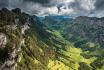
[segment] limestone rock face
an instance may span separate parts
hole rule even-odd
[[[0,34],[0,48],[4,48],[7,42],[7,38],[5,34],[1,33]]]

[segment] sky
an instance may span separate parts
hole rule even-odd
[[[21,10],[26,12],[30,14],[32,14],[40,16],[53,15],[64,15],[76,17],[77,16],[87,16],[100,17],[104,17],[104,0],[0,0],[0,8],[6,7],[6,8],[10,9],[17,8],[21,8]]]

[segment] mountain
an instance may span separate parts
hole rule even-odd
[[[85,38],[89,40],[94,42],[98,42],[103,49],[104,45],[103,47],[104,44],[103,41],[104,43],[104,30],[103,32],[104,26],[104,18],[89,17],[85,16],[81,16],[74,19],[70,18],[68,19],[70,20],[65,21],[67,20],[63,20],[59,19],[61,20],[53,18],[52,18],[49,16],[47,17],[43,20],[44,23],[42,24],[45,24],[48,28],[60,31],[63,35],[65,37],[66,37],[67,40],[70,40],[71,39],[69,35],[74,34],[73,37],[75,35],[81,37],[81,38]]]
[[[73,17],[70,21],[70,18],[68,21],[64,21],[64,20],[60,22],[54,22],[56,21],[60,21],[56,19],[49,19],[52,17],[48,16],[48,18],[45,18],[44,23],[47,27],[48,28],[51,30],[55,30],[59,32],[60,32],[60,33],[65,40],[67,40],[72,43],[73,43],[74,47],[79,48],[81,48],[83,50],[83,54],[82,54],[85,58],[86,56],[88,57],[95,56],[102,61],[103,60],[99,58],[104,58],[104,54],[103,56],[104,50],[104,45],[103,47],[104,43],[103,44],[104,40],[104,33],[103,29],[104,31],[103,25],[104,27],[104,20],[103,16],[102,18],[91,17],[83,16],[76,17],[74,20]],[[104,65],[103,63],[102,65]]]
[[[81,17],[78,17],[72,21],[72,25],[71,23],[70,25],[66,27],[65,31],[68,32],[69,32],[81,37],[81,38],[85,38],[90,41],[97,43],[99,43],[102,48],[104,47],[104,42],[103,44],[104,40],[104,30],[103,32],[104,28],[104,18],[89,17],[83,16],[79,16]],[[68,36],[68,33],[67,34]]]
[[[103,57],[104,50],[100,47],[100,43],[98,44],[94,42],[92,38],[90,42],[90,40],[89,36],[84,36],[85,38],[82,37],[82,34],[77,36],[77,32],[74,32],[74,29],[71,28],[74,23],[76,22],[80,23],[76,20],[78,19],[79,21],[80,17],[75,19],[69,18],[63,18],[63,16],[48,16],[44,18],[35,16],[36,15],[30,16],[30,15],[23,12],[18,8],[11,10],[11,11],[5,8],[4,8],[0,10],[0,70],[103,70],[104,68],[104,55]],[[84,39],[86,43],[82,44],[82,42]],[[84,19],[86,20],[91,18],[88,17]],[[83,19],[81,18],[80,22],[85,20]],[[81,45],[79,46],[77,46],[77,43]],[[77,26],[75,24],[75,29],[76,29]],[[78,31],[80,31],[80,29],[75,30]],[[72,36],[69,36],[69,34],[72,34]],[[80,26],[83,24],[81,23],[79,26]],[[84,45],[83,46],[83,47],[80,46]],[[73,40],[76,39],[75,41]],[[80,43],[81,40],[81,44]]]

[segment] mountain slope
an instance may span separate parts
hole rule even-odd
[[[39,70],[100,70],[98,69],[103,70],[104,66],[104,61],[103,57],[100,57],[103,52],[103,49],[101,53],[101,50],[100,53],[98,50],[94,51],[87,51],[82,49],[84,48],[77,47],[75,46],[75,42],[73,42],[69,40],[66,39],[66,37],[63,37],[64,28],[63,28],[61,32],[59,28],[58,30],[53,28],[47,27],[49,25],[44,25],[38,18],[37,16],[31,16],[23,12],[18,8],[14,9],[11,11],[5,8],[4,7],[1,11],[0,9],[0,70]],[[67,21],[62,20],[60,21],[58,18],[58,24],[60,23],[62,24],[66,22]],[[97,55],[96,56],[96,52],[99,52]],[[67,20],[68,23],[69,20]],[[62,23],[61,22],[62,21],[64,22]],[[51,19],[49,22],[50,23]],[[62,25],[61,27],[63,27]],[[48,21],[47,22],[48,24]]]
[[[45,19],[43,24],[44,24],[49,27],[48,27],[51,30],[52,29],[52,31],[59,32],[58,34],[60,33],[64,39],[68,40],[69,42],[71,42],[71,44],[73,44],[75,48],[76,47],[76,48],[79,48],[84,51],[81,54],[83,57],[88,59],[88,58],[95,57],[97,58],[94,63],[91,63],[91,66],[95,66],[94,69],[97,69],[97,65],[99,67],[103,66],[104,64],[101,61],[103,61],[104,57],[103,53],[104,53],[104,49],[103,49],[104,47],[103,47],[103,21],[104,21],[104,19],[103,18],[96,18],[96,17],[87,17],[87,16],[81,16],[71,20],[68,20],[67,22],[66,21],[65,22],[64,21],[59,23],[57,22],[55,22],[53,27],[53,23],[51,23],[52,21],[57,21],[57,19],[49,19],[50,18],[50,16],[48,16],[49,17]],[[99,61],[99,65],[98,62],[97,62],[97,64],[95,64],[96,63],[96,61]],[[56,27],[58,28],[56,29]],[[102,64],[100,65],[100,63]],[[94,64],[94,65],[92,65],[92,64]],[[47,21],[46,20],[47,20]],[[65,41],[65,40],[64,40]],[[98,65],[97,64],[98,64]]]

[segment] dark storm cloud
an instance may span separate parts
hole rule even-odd
[[[104,10],[104,0],[96,0],[95,5],[94,3],[96,10],[98,10],[99,11]]]
[[[8,0],[0,0],[0,8],[5,7],[7,7],[9,3]]]
[[[45,7],[49,7],[53,6],[57,4],[57,0],[22,0],[25,2],[31,2],[40,4]]]
[[[50,2],[50,0],[23,0],[25,1],[29,1],[30,2],[31,1],[36,3],[37,1],[37,3],[46,4]]]

